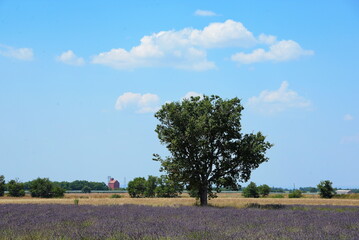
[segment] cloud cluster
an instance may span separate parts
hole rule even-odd
[[[126,92],[117,98],[117,100],[115,104],[115,109],[118,110],[123,110],[129,108],[131,108],[135,110],[135,112],[140,113],[153,113],[159,110],[161,105],[160,101],[160,97],[158,95],[149,93],[145,94],[136,93],[130,92]],[[181,100],[188,99],[193,96],[194,97],[198,96],[202,97],[204,95],[196,92],[191,91],[187,93],[186,93],[184,97],[181,98]]]
[[[250,98],[247,103],[248,107],[253,110],[260,113],[268,114],[272,114],[284,111],[288,109],[293,108],[309,109],[311,106],[311,102],[303,97],[302,97],[296,92],[292,90],[288,89],[289,84],[285,81],[283,81],[279,89],[274,91],[265,90],[260,93],[259,96],[255,96]]]
[[[130,107],[135,108],[137,113],[143,113],[156,112],[159,108],[159,103],[160,99],[158,95],[149,93],[143,95],[138,93],[127,92],[118,97],[118,98],[115,105],[115,109],[118,110],[122,110],[128,107]]]
[[[62,53],[60,56],[56,57],[56,60],[64,63],[69,65],[80,66],[84,65],[85,63],[84,59],[80,57],[77,57],[72,50],[68,50],[68,51]]]
[[[302,49],[300,45],[296,42],[292,40],[281,40],[283,41],[276,42],[270,46],[268,51],[266,51],[262,48],[257,49],[252,52],[247,54],[242,52],[232,55],[231,59],[239,63],[244,64],[249,64],[259,62],[268,61],[272,61],[279,62],[293,60],[298,58],[302,56],[311,55],[315,53],[310,50],[306,50]],[[266,39],[267,43],[274,40]]]
[[[34,54],[33,55],[33,50],[30,48],[16,48],[9,46],[1,44],[0,45],[0,55],[7,57],[25,61],[29,61],[33,60]]]
[[[168,67],[191,70],[202,71],[216,68],[216,64],[212,61],[208,60],[207,53],[208,49],[223,48],[236,48],[243,49],[254,48],[258,45],[265,45],[270,47],[267,51],[261,48],[254,49],[252,53],[247,53],[239,52],[232,55],[231,59],[239,63],[244,64],[253,63],[263,61],[288,61],[306,55],[312,55],[313,51],[304,50],[297,42],[290,40],[277,41],[276,37],[271,35],[261,34],[256,38],[242,23],[231,20],[226,20],[228,21],[212,23],[202,29],[187,28],[177,31],[173,30],[167,31],[161,31],[141,38],[139,46],[135,46],[128,50],[121,48],[114,48],[109,51],[100,53],[92,58],[92,63],[106,65],[118,69],[132,69],[142,67]],[[198,12],[204,15],[205,12]]]

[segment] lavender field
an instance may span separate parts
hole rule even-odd
[[[0,239],[148,239],[274,239],[359,239],[359,207],[309,206],[280,206],[276,209],[246,208],[241,209],[205,207],[157,207],[134,205],[107,206],[71,205],[61,205],[1,204],[0,209]]]

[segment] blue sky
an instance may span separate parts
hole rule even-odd
[[[242,119],[243,133],[260,131],[275,145],[268,153],[269,160],[253,172],[251,180],[259,184],[287,187],[298,186],[315,186],[322,180],[330,179],[336,187],[359,187],[359,107],[359,60],[359,5],[357,1],[226,1],[222,3],[215,1],[32,1],[0,0],[0,172],[8,180],[16,178],[26,181],[39,177],[47,177],[56,181],[82,179],[105,182],[108,175],[117,178],[122,184],[138,176],[159,175],[159,163],[151,161],[153,153],[167,154],[165,147],[160,144],[154,131],[157,121],[154,117],[154,111],[167,101],[179,101],[187,95],[214,94],[226,98],[240,97],[245,108]]]

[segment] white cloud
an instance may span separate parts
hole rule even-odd
[[[282,40],[270,46],[269,51],[265,51],[264,49],[260,48],[255,50],[251,53],[247,54],[242,52],[232,55],[231,59],[239,63],[244,64],[249,64],[259,62],[268,61],[272,61],[279,62],[293,60],[306,55],[312,55],[315,53],[310,50],[306,50],[302,49],[300,45],[296,42],[292,40]],[[272,40],[269,38],[262,38],[262,42],[270,43]]]
[[[350,121],[354,119],[354,117],[350,114],[345,114],[343,118],[345,121]]]
[[[275,44],[277,41],[277,37],[272,35],[260,34],[258,38],[259,43],[263,43],[269,45]]]
[[[132,69],[140,67],[168,67],[191,70],[202,71],[212,69],[216,67],[215,63],[207,59],[207,53],[206,49],[228,47],[246,47],[254,45],[257,41],[251,32],[244,27],[242,23],[228,20],[223,23],[213,23],[209,25],[202,30],[187,28],[177,31],[173,30],[169,31],[162,31],[142,38],[139,45],[132,48],[128,51],[122,48],[114,49],[99,54],[93,57],[92,63],[104,65],[119,69]]]
[[[57,61],[63,62],[63,63],[76,66],[81,66],[85,64],[85,62],[83,58],[79,57],[76,56],[72,50],[68,50],[68,51],[62,53],[60,56],[56,57]]]
[[[311,105],[311,102],[303,97],[299,96],[298,93],[292,90],[288,89],[289,84],[285,80],[281,85],[279,89],[274,91],[265,90],[260,93],[259,96],[255,96],[250,98],[247,103],[248,107],[254,111],[266,114],[272,114],[284,111],[288,109],[294,108],[309,109]]]
[[[128,107],[134,107],[138,113],[143,113],[156,112],[159,108],[159,101],[160,99],[158,95],[149,93],[143,95],[138,93],[127,92],[118,97],[118,98],[115,105],[115,109],[118,110],[122,110]]]
[[[215,12],[207,10],[201,10],[199,9],[195,11],[194,15],[199,16],[206,16],[204,17],[211,16],[217,16],[217,14]]]
[[[16,48],[9,46],[1,44],[0,45],[0,55],[11,58],[14,58],[20,60],[29,61],[33,60],[33,55],[34,57],[33,50],[30,48]]]
[[[186,94],[184,97],[183,96],[181,100],[188,99],[190,99],[192,97],[198,97],[198,96],[202,98],[203,96],[203,94],[192,91],[191,91],[187,93]]]
[[[252,63],[264,61],[275,61],[279,62],[292,60],[304,55],[312,55],[314,51],[305,50],[296,42],[292,40],[287,40],[277,41],[277,37],[272,35],[262,34],[256,37],[240,22],[229,20],[224,22],[218,22],[212,23],[202,29],[186,28],[176,31],[177,30],[162,31],[142,37],[139,45],[135,46],[128,50],[121,48],[116,48],[98,54],[92,57],[92,63],[96,64],[100,64],[118,69],[127,70],[142,67],[166,67],[199,71],[203,71],[216,68],[216,63],[207,59],[207,51],[216,48],[239,48],[242,50],[246,48],[251,48],[264,44],[270,47],[268,51],[261,48],[255,50],[251,53],[245,53],[241,51],[231,56],[232,60],[241,63]]]

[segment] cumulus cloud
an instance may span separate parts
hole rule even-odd
[[[270,46],[269,50],[267,52],[262,48],[257,49],[252,52],[247,54],[242,52],[232,55],[231,59],[239,63],[244,64],[249,64],[259,62],[268,61],[272,61],[279,62],[293,60],[298,58],[302,56],[311,55],[315,53],[310,50],[306,50],[302,49],[300,45],[296,42],[292,40],[282,40]],[[267,38],[260,41],[270,43],[274,39]]]
[[[278,41],[276,36],[261,33],[257,38],[242,23],[231,20],[227,20],[224,22],[218,22],[212,23],[202,29],[186,28],[179,30],[162,31],[145,36],[141,38],[139,45],[135,46],[128,50],[121,48],[114,48],[108,51],[97,54],[92,59],[92,64],[100,64],[118,69],[133,69],[141,67],[166,67],[199,71],[203,71],[216,68],[216,64],[208,59],[207,53],[210,49],[221,48],[238,48],[241,50],[230,58],[234,61],[245,64],[266,61],[275,61],[279,62],[292,60],[305,55],[311,55],[315,52],[309,50],[305,50],[296,42],[292,40],[286,40]],[[251,53],[245,53],[242,49],[252,49],[259,45],[265,45],[270,49],[257,48]]]
[[[126,108],[131,107],[135,108],[137,113],[151,113],[156,112],[159,108],[159,103],[160,99],[158,95],[149,93],[145,94],[134,93],[130,92],[127,92],[118,97],[118,98],[115,105],[115,109],[118,110],[123,110]]]
[[[244,27],[242,23],[228,20],[223,23],[212,23],[201,30],[189,28],[186,28],[179,31],[172,30],[168,31],[162,31],[151,35],[145,36],[140,40],[140,44],[128,50],[122,48],[112,49],[110,51],[101,53],[93,57],[92,63],[104,65],[119,69],[132,69],[140,67],[168,67],[191,70],[202,71],[216,68],[215,63],[207,59],[207,49],[229,47],[246,47],[254,45],[257,41],[251,32]]]
[[[217,14],[215,12],[207,10],[201,10],[199,9],[195,11],[194,15],[199,16],[205,16],[203,17],[212,16],[217,16]]]
[[[343,118],[345,121],[350,121],[354,119],[354,117],[350,114],[345,114]]]
[[[203,94],[192,91],[191,91],[187,93],[186,94],[184,97],[183,96],[181,100],[188,99],[190,99],[192,97],[196,97],[200,96],[198,97],[203,97]]]
[[[265,90],[260,93],[259,96],[255,96],[250,98],[247,103],[248,107],[254,111],[266,114],[272,114],[284,111],[288,109],[294,108],[309,109],[311,105],[311,102],[303,97],[299,96],[298,93],[292,90],[288,89],[289,84],[285,80],[281,85],[279,89],[274,91]]]
[[[7,57],[25,61],[29,61],[33,60],[33,55],[34,57],[33,50],[30,48],[16,48],[9,46],[1,44],[0,45],[0,55]]]
[[[59,61],[69,65],[80,66],[84,65],[85,63],[84,59],[80,57],[77,57],[72,50],[68,50],[68,51],[62,53],[60,56],[56,57],[57,61]]]

